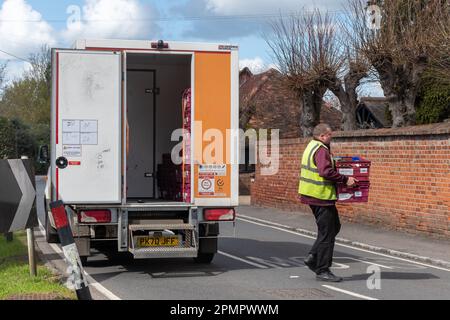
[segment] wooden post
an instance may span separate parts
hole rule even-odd
[[[37,274],[37,270],[35,252],[35,241],[33,228],[29,228],[25,231],[27,231],[27,241],[28,251],[29,265],[30,275],[36,278]],[[27,156],[23,156],[22,155],[21,159],[25,160],[29,158]]]
[[[28,228],[30,229],[27,229],[27,235],[28,253],[29,263],[30,275],[34,277],[38,276],[37,275],[37,270],[35,252],[35,244],[34,233],[32,228]]]

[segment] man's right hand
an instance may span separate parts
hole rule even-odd
[[[357,182],[359,182],[358,180],[352,177],[349,177],[347,182],[347,186],[351,187],[355,186]]]

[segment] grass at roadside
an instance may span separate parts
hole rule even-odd
[[[0,299],[7,299],[11,297],[32,294],[46,295],[63,299],[76,299],[75,293],[63,286],[58,276],[54,274],[45,266],[38,262],[38,273],[37,277],[31,277],[29,271],[26,240],[26,234],[23,232],[14,233],[14,238],[13,242],[7,243],[4,236],[0,234]]]

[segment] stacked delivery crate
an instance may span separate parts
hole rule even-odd
[[[182,98],[183,127],[184,136],[183,143],[183,148],[182,152],[183,154],[182,177],[182,194],[183,202],[191,202],[191,89],[189,88],[184,91]]]
[[[183,160],[182,165],[177,165],[172,162],[171,154],[163,154],[163,163],[158,165],[158,186],[161,194],[161,198],[165,200],[170,200],[180,202],[190,202],[191,194],[191,141],[190,137],[191,127],[191,89],[187,89],[183,92],[182,99],[182,113],[183,121],[182,125],[183,131],[183,139],[182,158]]]
[[[357,202],[368,202],[370,183],[369,176],[370,178],[370,170],[371,162],[361,157],[335,157],[337,171],[342,175],[353,177],[358,181],[354,187],[349,187],[345,184],[339,183],[337,185],[338,202],[344,203]]]
[[[171,154],[163,154],[162,158],[163,158],[162,164],[158,165],[157,177],[158,185],[162,199],[165,200],[178,201],[182,201],[181,185],[182,179],[182,165],[175,165],[172,161]]]

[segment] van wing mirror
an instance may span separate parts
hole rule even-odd
[[[38,162],[42,164],[46,164],[49,163],[50,159],[49,158],[49,149],[48,145],[42,145],[44,146],[40,146],[39,151],[38,158]]]

